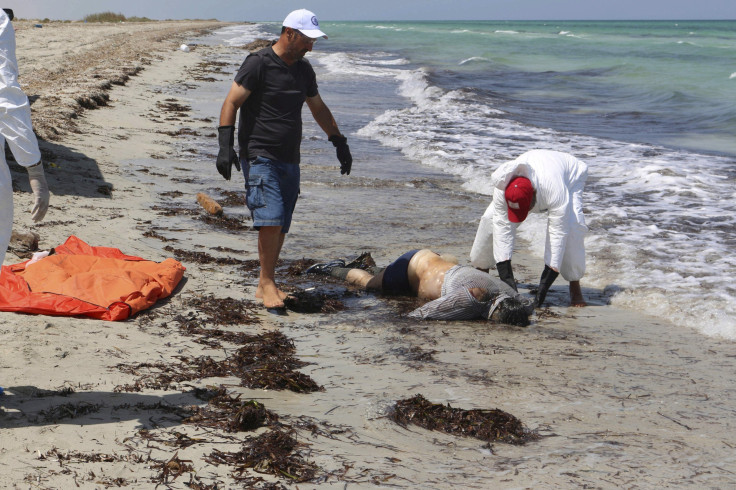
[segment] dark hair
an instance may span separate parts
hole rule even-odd
[[[285,32],[287,27],[286,26],[282,26],[281,33],[282,35]]]
[[[513,325],[524,327],[530,325],[529,314],[527,309],[522,302],[514,298],[506,298],[500,302],[497,308],[499,321],[503,323]]]

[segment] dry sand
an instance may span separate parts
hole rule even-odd
[[[413,322],[396,315],[407,303],[347,291],[339,285],[290,276],[290,288],[313,286],[338,294],[348,309],[332,313],[273,315],[249,302],[256,286],[256,234],[202,221],[195,194],[201,190],[222,200],[243,181],[219,182],[213,163],[204,169],[185,155],[197,138],[213,138],[217,114],[203,115],[187,109],[187,83],[207,84],[207,73],[221,68],[200,62],[230,48],[197,45],[189,54],[176,50],[184,34],[212,27],[208,24],[155,23],[123,25],[52,24],[40,29],[17,25],[21,82],[33,103],[52,192],[51,207],[44,224],[30,226],[31,197],[23,170],[14,167],[16,229],[37,231],[46,250],[74,234],[93,245],[118,247],[126,253],[157,260],[176,255],[187,266],[186,281],[172,298],[146,313],[121,323],[0,313],[0,383],[8,392],[0,401],[0,484],[5,488],[152,488],[165,481],[164,488],[248,488],[256,482],[236,483],[233,466],[212,464],[213,451],[234,452],[265,429],[231,433],[181,422],[190,405],[206,406],[193,389],[222,385],[243,400],[257,399],[296,432],[304,460],[316,464],[318,481],[298,483],[298,488],[592,488],[731,487],[736,483],[736,389],[736,344],[706,338],[682,327],[609,306],[601,291],[584,290],[591,306],[580,310],[564,307],[566,284],[557,284],[549,296],[555,306],[540,311],[528,329],[491,326],[484,322]],[[311,155],[304,155],[302,198],[282,256],[281,277],[302,258],[324,259],[369,249],[380,265],[408,249],[424,245],[465,259],[486,199],[465,193],[455,179],[405,161],[396,153],[379,162],[361,160],[360,147],[375,143],[353,139],[354,173],[341,179],[335,167],[308,164]],[[119,390],[183,359],[209,356],[216,361],[231,359],[239,345],[228,341],[215,348],[194,342],[203,336],[181,334],[185,325],[252,334],[280,331],[294,341],[296,357],[310,364],[297,369],[325,389],[311,393],[243,388],[237,376],[171,382],[169,389]],[[542,438],[520,446],[494,442],[491,451],[482,441],[396,425],[386,416],[394,402],[421,393],[429,400],[463,408],[499,408],[515,415]],[[516,267],[517,278],[531,286],[542,261],[520,254]],[[78,100],[98,90],[106,107],[84,111]],[[216,315],[232,315],[245,304],[247,312],[241,321],[217,326]],[[291,485],[283,476],[260,475],[276,485]],[[224,205],[226,216],[238,214],[238,204]],[[437,236],[455,236],[456,240],[437,243]],[[6,264],[22,260],[9,251]]]

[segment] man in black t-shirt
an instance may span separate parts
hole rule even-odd
[[[218,131],[220,149],[217,160],[217,170],[229,181],[233,163],[239,171],[242,166],[245,177],[247,205],[252,214],[254,227],[259,230],[258,246],[261,267],[256,295],[267,308],[283,308],[286,295],[275,283],[275,268],[299,193],[300,173],[300,146],[302,135],[301,109],[305,101],[314,118],[335,147],[342,174],[350,174],[352,159],[346,137],[341,134],[331,112],[319,95],[315,74],[310,63],[303,58],[312,48],[317,38],[328,37],[320,30],[316,16],[307,9],[292,11],[284,20],[280,36],[276,43],[248,56],[238,72],[222,107]],[[238,130],[240,159],[234,151],[234,125],[238,109],[241,113]]]

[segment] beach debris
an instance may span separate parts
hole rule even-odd
[[[220,189],[217,189],[223,197],[220,201],[223,206],[246,206],[246,197],[244,192],[229,191]]]
[[[347,268],[356,268],[364,270],[369,270],[376,267],[376,263],[372,257],[370,252],[363,252],[356,258],[349,262],[344,266]]]
[[[80,402],[76,403],[68,403],[52,406],[47,410],[43,410],[38,413],[45,422],[57,423],[61,420],[66,419],[71,419],[81,417],[88,414],[98,412],[101,408],[103,404],[94,404],[86,402]]]
[[[126,373],[138,375],[144,370],[158,370],[136,380],[134,383],[115,387],[114,392],[139,392],[145,389],[153,389],[168,390],[175,389],[178,383],[206,378],[234,376],[240,378],[242,387],[281,390],[288,390],[299,393],[309,393],[317,391],[325,391],[312,378],[295,370],[308,364],[294,357],[295,348],[292,340],[288,338],[279,331],[256,335],[243,335],[238,338],[246,343],[226,359],[217,361],[209,356],[194,357],[178,356],[180,362],[176,364],[160,362],[154,363],[142,363],[130,365],[120,364],[115,367]]]
[[[219,216],[223,214],[223,210],[221,205],[219,204],[212,198],[205,193],[199,192],[196,196],[197,202],[211,215]]]
[[[425,350],[418,346],[404,347],[402,346],[392,350],[393,352],[409,361],[423,362],[430,361],[435,361],[434,356],[438,351],[434,350]]]
[[[179,48],[182,52],[190,52],[190,49],[188,45],[186,44],[181,44]]]
[[[12,230],[9,246],[14,253],[22,253],[24,254],[36,251],[38,250],[40,235],[31,231],[23,232]]]
[[[305,460],[299,453],[299,449],[305,445],[296,440],[294,429],[276,428],[270,430],[251,440],[244,442],[240,451],[232,453],[220,451],[216,449],[209,455],[205,457],[205,461],[213,465],[226,464],[234,467],[233,477],[239,481],[251,478],[245,473],[249,469],[259,473],[270,474],[280,477],[285,477],[294,482],[305,482],[314,480],[319,466]]]
[[[517,445],[524,445],[527,441],[537,439],[538,435],[524,427],[519,419],[508,413],[498,409],[473,409],[469,410],[453,408],[449,404],[431,403],[420,393],[411,398],[397,401],[389,417],[404,428],[409,423],[431,430],[439,431],[449,434],[472,437],[489,442],[499,441]]]
[[[225,388],[220,386],[214,396],[208,402],[208,406],[204,408],[197,407],[195,413],[182,422],[202,427],[220,428],[226,432],[235,432],[252,431],[261,427],[278,424],[278,415],[268,409],[262,404],[254,400],[240,401],[240,394],[234,397],[228,394]]]
[[[196,252],[175,248],[167,244],[163,249],[172,253],[179,261],[200,264],[207,264],[214,263],[218,265],[234,265],[244,263],[241,260],[230,257],[214,257],[204,252]]]
[[[288,309],[298,313],[331,313],[343,310],[346,308],[343,302],[338,299],[335,294],[329,294],[313,290],[297,290],[290,293],[284,300],[284,304]]]
[[[253,41],[242,46],[242,50],[243,49],[250,51],[256,51],[266,47],[270,46],[276,41],[260,38]]]
[[[187,471],[190,473],[194,471],[191,460],[181,460],[178,456],[178,450],[171,459],[164,463],[157,463],[151,466],[152,468],[161,470],[161,472],[157,479],[161,483],[165,484],[169,482],[169,477],[173,481]]]

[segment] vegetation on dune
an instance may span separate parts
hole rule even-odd
[[[122,13],[116,13],[108,11],[108,12],[97,13],[88,15],[83,18],[83,21],[88,22],[142,22],[151,21],[151,19],[144,17],[135,17],[126,18]]]

